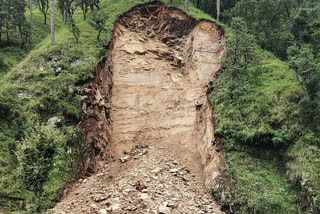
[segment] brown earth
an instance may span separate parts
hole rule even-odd
[[[214,179],[219,173],[222,153],[214,138],[214,126],[211,107],[207,100],[208,84],[220,67],[219,63],[223,55],[225,39],[219,26],[209,21],[193,19],[180,10],[167,7],[159,3],[153,3],[138,6],[121,16],[115,24],[112,40],[107,58],[98,65],[95,79],[86,86],[84,99],[82,127],[86,134],[85,146],[90,153],[84,166],[87,173],[93,176],[77,183],[54,209],[54,213],[206,213],[221,213],[215,204],[207,190],[215,184]]]

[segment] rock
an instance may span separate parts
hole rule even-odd
[[[140,194],[139,198],[143,200],[143,201],[147,201],[151,202],[152,201],[150,196],[146,193],[141,193],[143,194]]]
[[[121,209],[121,208],[120,204],[114,204],[112,205],[106,210],[111,211],[115,211]]]
[[[95,209],[97,209],[97,205],[95,204],[91,204],[90,206]]]
[[[156,175],[158,174],[163,170],[161,168],[155,168],[157,169],[152,169],[154,170],[150,171]]]
[[[167,207],[174,208],[176,208],[177,207],[175,203],[173,202],[169,202],[167,205]]]
[[[121,163],[123,163],[127,162],[130,158],[130,156],[128,155],[126,155],[121,158],[120,159]]]
[[[105,209],[100,209],[99,212],[99,214],[107,214],[107,210]]]
[[[82,96],[81,96],[80,100],[83,101],[87,99],[89,97],[86,95]]]
[[[93,197],[93,201],[98,202],[100,202],[105,200],[108,198],[105,196],[95,196],[97,197]]]
[[[185,182],[189,182],[189,180],[185,177],[181,177],[181,179]]]
[[[26,92],[20,92],[19,94],[18,92],[18,96],[17,94],[18,98],[22,99],[25,98],[26,98],[30,99],[32,96]]]
[[[143,182],[139,181],[136,181],[138,182],[134,185],[136,189],[137,190],[141,192],[142,190],[147,189],[147,187]]]
[[[63,120],[63,118],[56,116],[51,118],[47,121],[47,125],[50,126],[61,124]]]
[[[180,170],[177,168],[173,168],[175,169],[170,169],[169,172],[172,173],[176,173]]]
[[[178,162],[177,161],[173,161],[174,166],[175,165],[178,165]]]
[[[82,62],[82,61],[78,59],[76,59],[76,60],[70,63],[71,68],[72,67],[75,67],[83,63]]]
[[[218,172],[213,172],[211,176],[212,178],[212,180],[214,180],[221,174]]]
[[[163,204],[161,204],[158,209],[158,213],[161,214],[171,214],[171,208],[167,207],[167,204],[165,203]]]

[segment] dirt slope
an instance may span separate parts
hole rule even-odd
[[[91,173],[98,172],[83,182],[79,182],[54,209],[56,213],[103,213],[107,212],[116,213],[156,213],[163,208],[163,213],[220,213],[205,188],[214,185],[214,178],[219,172],[221,154],[214,138],[214,124],[212,118],[212,111],[207,100],[208,83],[219,69],[219,63],[224,51],[224,38],[219,26],[208,21],[197,21],[179,10],[152,3],[136,7],[119,18],[115,25],[108,58],[98,66],[95,79],[87,85],[82,126],[86,133],[86,145],[88,150],[92,152],[85,165],[87,172]],[[144,189],[135,189],[138,183],[143,183]],[[148,149],[138,150],[142,145],[149,145]],[[102,196],[103,200],[94,198]],[[121,157],[123,163],[118,162]]]

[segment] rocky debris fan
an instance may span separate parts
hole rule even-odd
[[[80,179],[70,192],[51,212],[58,214],[88,213],[107,214],[111,213],[120,214],[132,213],[151,214],[195,214],[214,213],[218,214],[222,213],[219,209],[206,189],[198,175],[199,171],[195,171],[187,167],[188,162],[176,158],[175,148],[165,145],[160,150],[158,144],[144,149],[136,149],[129,153],[123,154],[132,157],[125,162],[115,160],[101,168],[97,174],[85,179]]]

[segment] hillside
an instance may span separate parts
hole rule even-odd
[[[298,80],[295,72],[289,68],[287,63],[259,47],[251,37],[246,40],[245,35],[236,41],[251,43],[246,50],[238,50],[239,61],[233,68],[231,59],[234,39],[243,32],[234,26],[217,25],[213,18],[196,8],[189,1],[189,9],[185,11],[183,1],[142,3],[134,0],[102,0],[97,9],[84,20],[82,11],[78,6],[73,15],[74,22],[80,33],[79,42],[75,39],[70,25],[64,25],[60,11],[56,10],[56,45],[50,45],[49,26],[44,24],[38,7],[34,7],[33,45],[21,48],[16,42],[1,48],[0,58],[4,59],[5,66],[0,66],[0,187],[0,210],[5,213],[37,213],[49,209],[55,213],[149,213],[319,213],[320,180],[319,163],[320,158],[319,139],[301,122],[300,103],[305,93]],[[92,24],[95,15],[106,17],[101,36],[97,40],[97,31]],[[249,64],[239,65],[248,52]],[[233,74],[233,69],[243,73]]]

